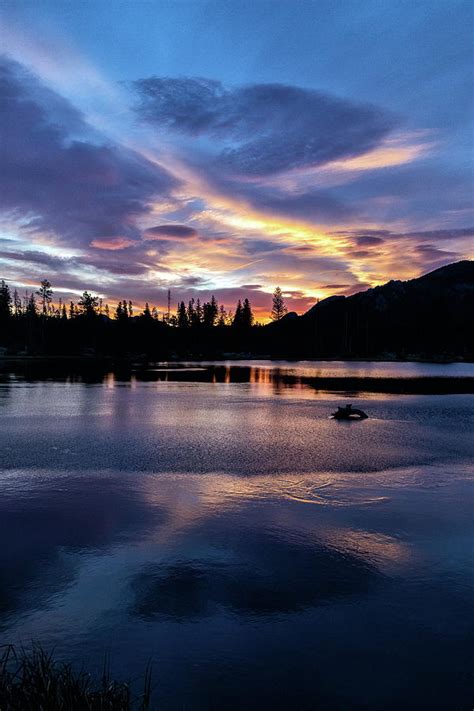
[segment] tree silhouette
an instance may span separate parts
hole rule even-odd
[[[228,316],[224,306],[222,304],[219,308],[219,312],[217,324],[220,327],[224,327],[227,325],[228,321]]]
[[[243,310],[241,301],[239,298],[236,308],[232,324],[234,327],[238,327],[242,326],[243,314]]]
[[[189,301],[187,310],[188,322],[190,326],[193,326],[195,322],[195,313],[194,302],[195,304],[194,298],[193,298]]]
[[[36,294],[41,298],[42,304],[42,311],[43,317],[47,315],[49,305],[52,300],[53,291],[51,287],[51,283],[47,279],[41,280],[40,286]]]
[[[26,308],[26,314],[30,319],[35,318],[36,318],[38,314],[36,300],[34,293],[30,293],[32,294],[29,296]]]
[[[189,322],[188,315],[184,301],[181,301],[178,306],[177,313],[177,324],[179,328],[186,328],[189,326]]]
[[[87,291],[84,291],[82,296],[78,303],[78,307],[81,309],[83,315],[89,318],[93,317],[97,315],[97,310],[99,299],[100,297],[94,296]]]
[[[195,311],[195,324],[193,325],[199,326],[202,324],[203,318],[203,311],[201,303],[199,297],[196,302]]]
[[[210,302],[206,302],[203,306],[203,324],[208,327],[214,326],[216,322],[218,314],[218,307],[216,299],[213,294]]]
[[[277,321],[281,320],[288,310],[285,304],[282,293],[280,287],[276,287],[273,293],[273,301],[271,314],[271,318],[273,321]]]
[[[250,303],[248,299],[249,298],[245,298],[243,303],[242,310],[242,314],[241,318],[243,327],[250,328],[253,324],[254,318],[252,312]]]
[[[3,279],[0,283],[0,319],[2,320],[6,319],[10,316],[11,312],[11,296],[9,287]]]
[[[17,317],[21,316],[22,312],[22,302],[17,290],[15,288],[13,298],[13,303],[14,313],[16,317]]]

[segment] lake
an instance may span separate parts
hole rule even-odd
[[[65,366],[4,368],[0,376],[0,627],[3,644],[39,641],[61,658],[100,674],[105,654],[115,677],[138,680],[152,659],[155,704],[161,709],[288,708],[303,709],[471,709],[474,618],[474,537],[473,494],[474,366],[469,364],[232,362],[222,363],[157,364],[152,368],[70,370]],[[347,401],[365,410],[370,418],[361,422],[336,422],[329,415]]]

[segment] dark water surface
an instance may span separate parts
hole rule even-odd
[[[112,673],[127,678],[139,676],[152,657],[156,704],[163,709],[285,708],[373,709],[426,708],[469,710],[472,706],[474,590],[473,444],[474,398],[472,394],[397,394],[353,388],[350,393],[324,390],[310,380],[316,377],[403,378],[472,376],[472,366],[437,366],[401,364],[355,364],[247,364],[241,371],[194,364],[168,372],[162,366],[121,376],[109,374],[65,375],[4,372],[0,379],[0,632],[4,643],[38,640],[64,658],[100,670],[105,653],[110,653]],[[335,407],[348,401],[370,413],[368,421],[348,423],[328,419]]]

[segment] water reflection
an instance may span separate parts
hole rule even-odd
[[[246,383],[265,389],[271,387],[275,393],[282,390],[311,388],[315,391],[341,391],[349,394],[358,392],[427,394],[434,393],[474,393],[474,364],[374,363],[315,363],[310,366],[269,363],[256,364],[214,363],[167,363],[156,365],[115,364],[91,362],[32,362],[25,361],[3,366],[3,376],[0,364],[0,384],[19,381],[33,383],[38,381],[105,385],[108,389],[125,384],[133,387],[138,383],[183,382],[226,384]]]
[[[308,383],[280,383],[278,371],[244,369],[244,381],[234,382],[232,368],[203,371],[216,381],[159,381],[153,375],[104,373],[99,381],[85,383],[71,375],[49,380],[10,375],[0,387],[0,624],[5,642],[41,641],[69,660],[101,665],[105,650],[111,653],[113,672],[126,678],[140,675],[150,656],[157,660],[156,706],[165,709],[243,708],[251,701],[258,708],[402,708],[409,698],[417,708],[465,708],[469,693],[470,620],[474,612],[472,454],[473,399],[471,395],[357,395],[361,406],[370,410],[371,419],[344,429],[328,418],[340,394],[315,391]]]

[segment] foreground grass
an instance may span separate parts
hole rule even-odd
[[[112,680],[106,663],[100,680],[96,680],[85,671],[75,672],[70,665],[55,661],[50,653],[45,652],[41,647],[35,646],[29,651],[15,649],[11,644],[1,650],[0,659],[0,711],[130,711],[145,711],[150,709],[151,679],[150,668],[145,670],[143,693],[138,697],[132,694],[129,684]]]

